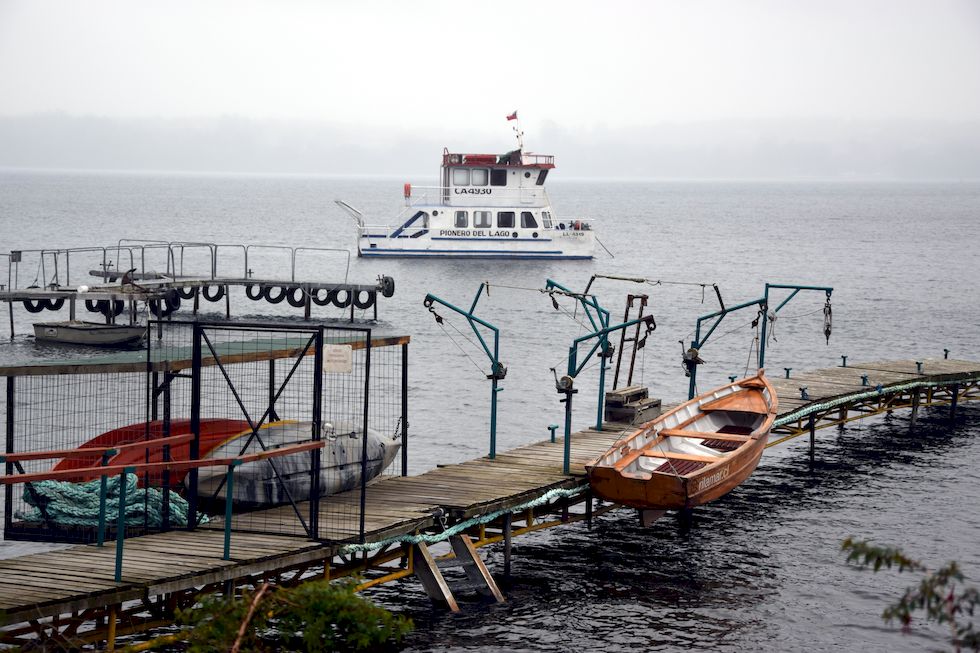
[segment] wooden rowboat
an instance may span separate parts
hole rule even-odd
[[[586,467],[593,490],[604,499],[644,510],[661,510],[691,508],[714,500],[726,494],[745,480],[757,466],[777,412],[777,395],[761,369],[758,374],[712,390],[676,407],[629,433],[595,461]]]

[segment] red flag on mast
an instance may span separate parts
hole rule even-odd
[[[516,110],[505,118],[509,121],[512,120],[516,120],[518,117],[517,112]]]

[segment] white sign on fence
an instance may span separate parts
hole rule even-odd
[[[331,373],[338,373],[351,374],[353,369],[352,345],[334,345],[326,344],[323,350],[323,366],[324,372]]]

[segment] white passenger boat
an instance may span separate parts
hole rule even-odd
[[[66,344],[71,344],[109,347],[135,344],[139,342],[145,337],[147,330],[146,325],[120,325],[81,321],[65,321],[61,322],[34,323],[35,336],[36,340]]]
[[[502,155],[454,153],[444,150],[440,172],[441,185],[436,187],[404,187],[405,207],[391,223],[380,225],[366,222],[362,213],[345,202],[337,200],[337,204],[353,217],[357,231],[358,255],[364,257],[442,257],[520,259],[593,259],[595,236],[588,221],[580,219],[562,219],[555,215],[544,185],[550,171],[555,168],[553,156],[529,153],[520,148]]]

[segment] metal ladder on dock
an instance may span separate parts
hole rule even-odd
[[[453,613],[460,610],[452,590],[459,592],[474,590],[483,596],[494,599],[498,603],[504,602],[503,596],[485,564],[478,554],[470,538],[463,534],[451,536],[448,540],[456,557],[436,559],[424,543],[413,544],[413,567],[415,574],[420,580],[427,595],[435,601],[445,604]],[[440,569],[452,567],[461,568],[466,576],[466,580],[449,582]]]

